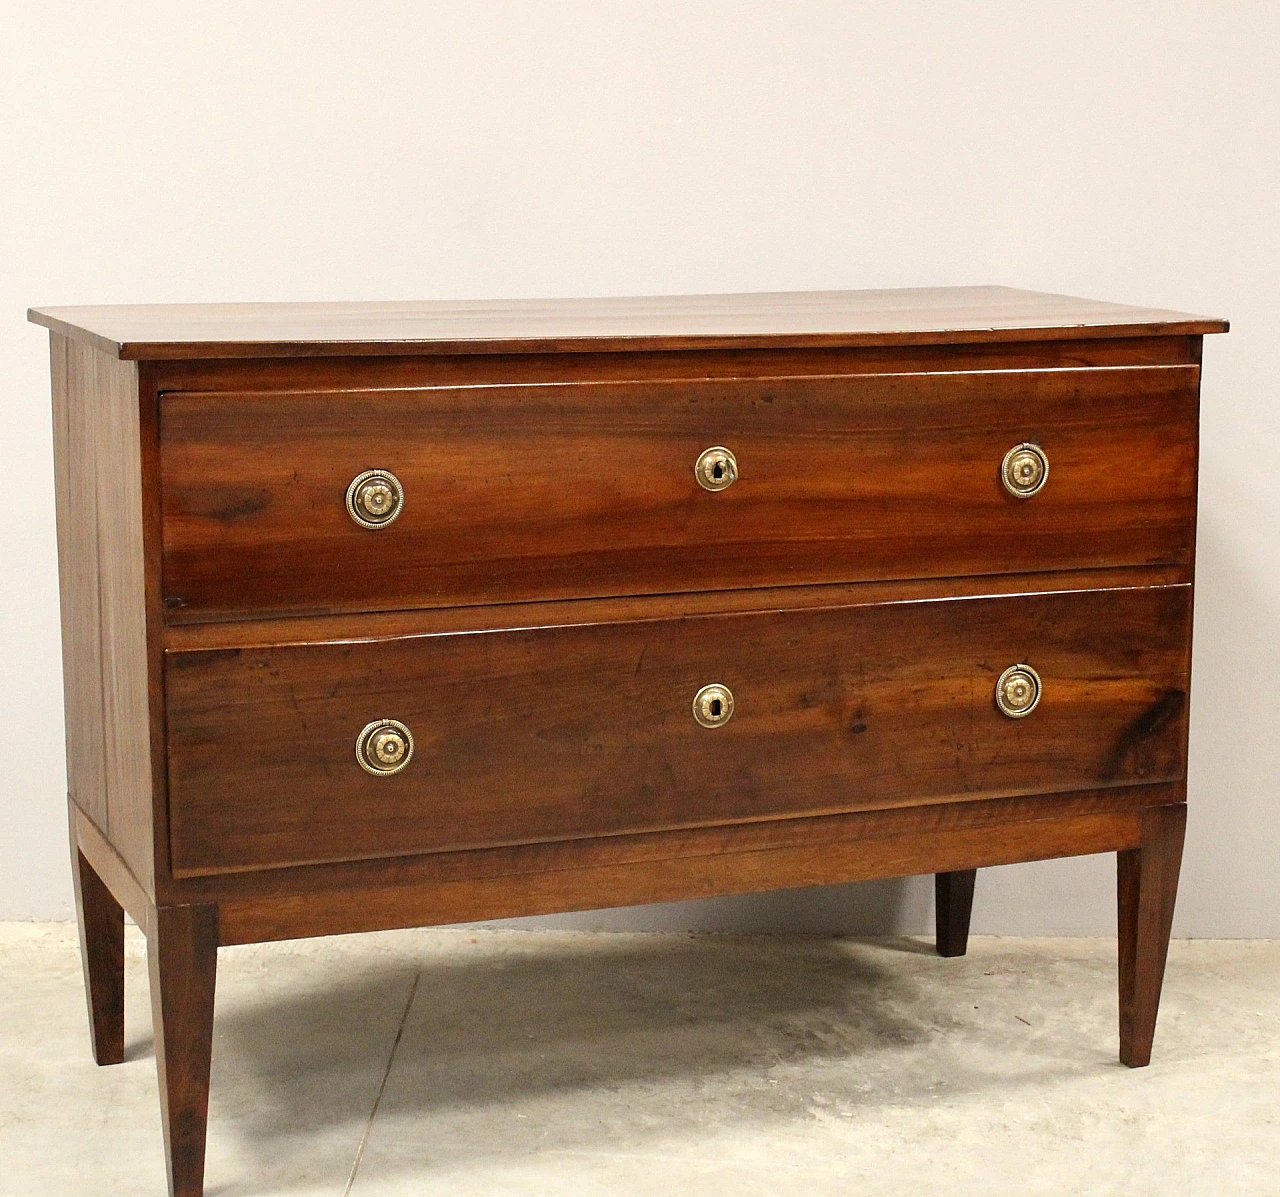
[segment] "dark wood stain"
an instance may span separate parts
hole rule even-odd
[[[272,492],[263,488],[229,486],[221,488],[214,486],[195,494],[180,495],[177,500],[183,516],[217,522],[228,523],[265,512],[270,508],[272,501]]]
[[[758,381],[612,384],[288,394],[168,394],[161,399],[165,583],[173,620],[187,621],[821,583],[1188,562],[1194,519],[1196,367],[1026,371],[776,380],[774,405],[757,408]],[[374,465],[393,470],[405,488],[404,512],[383,530],[361,529],[348,516],[343,496],[351,478]],[[1050,482],[1030,501],[1012,498],[998,481],[1003,454],[1025,439],[1042,443],[1050,459]],[[725,444],[737,454],[741,476],[728,490],[708,494],[695,482],[693,462],[711,444]]]
[[[609,834],[878,806],[916,799],[1058,791],[1181,776],[1181,720],[1141,728],[1156,695],[1186,686],[1184,640],[1190,589],[1175,587],[911,603],[526,630],[487,635],[406,635],[394,640],[285,646],[240,654],[223,651],[170,653],[168,669],[171,825],[174,867],[180,873]],[[417,736],[414,760],[394,777],[370,777],[355,761],[355,736],[371,719],[400,718]],[[992,695],[999,670],[1022,659],[1036,666],[1046,695],[1031,717],[1016,722],[998,713]],[[693,694],[711,680],[734,691],[735,714],[723,729],[701,729],[691,715]],[[830,676],[821,692],[810,690],[815,673]]]
[[[1121,776],[1132,771],[1142,772],[1149,767],[1148,751],[1151,742],[1172,725],[1183,726],[1187,702],[1187,691],[1185,687],[1164,691],[1139,712],[1117,736],[1103,776]]]
[[[80,850],[73,830],[72,845],[73,849],[72,870],[93,1056],[96,1063],[102,1066],[121,1063],[124,1058],[124,910]]]
[[[1117,854],[1117,873],[1119,964],[1120,1060],[1129,1067],[1147,1066],[1150,1059],[1172,924],[1186,826],[1186,805],[1152,807],[1142,813],[1139,843]]]
[[[966,955],[976,878],[976,868],[936,873],[935,881],[936,950],[940,956],[948,958]]]
[[[830,346],[956,344],[1090,337],[1103,329],[1112,336],[1193,335],[1227,331],[1226,321],[1180,313],[1007,288],[988,287],[449,302],[148,305],[30,309],[28,318],[64,335],[80,338],[108,355],[138,359],[311,357],[342,354],[627,352],[641,350],[730,349],[752,347],[817,349]]]
[[[118,846],[138,876],[150,880],[154,867],[151,717],[157,711],[148,687],[150,672],[143,552],[143,493],[138,368],[97,354],[85,344],[52,337],[58,530],[69,795]]]
[[[72,859],[94,1057],[104,1065],[122,1058],[124,911],[146,933],[170,1191],[196,1197],[202,1190],[218,945],[934,873],[941,955],[964,953],[978,867],[1104,851],[1117,853],[1120,1059],[1136,1067],[1150,1058],[1183,844],[1201,340],[1225,321],[1000,288],[460,304],[175,306],[33,310],[50,336]],[[354,474],[377,465],[398,472],[408,500],[397,523],[372,533],[347,519],[343,493]],[[401,775],[374,779],[357,767],[353,742],[365,721],[401,717],[419,737],[415,758]],[[1029,502],[1007,496],[997,473],[1005,450],[1024,439],[1044,445],[1050,483]],[[993,705],[995,676],[1017,660],[1040,671],[1045,695],[1029,719],[1009,721]],[[696,487],[692,462],[711,443],[738,453],[742,477],[719,495]],[[709,680],[734,688],[734,719],[714,731],[694,723],[691,696]]]

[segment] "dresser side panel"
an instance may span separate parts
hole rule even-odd
[[[1187,718],[1183,728],[1182,753],[1184,777],[1189,776],[1190,716],[1193,693],[1192,687],[1195,587],[1195,574],[1197,555],[1199,516],[1199,493],[1201,446],[1201,401],[1203,374],[1202,369],[1197,375],[1193,424],[1192,459],[1192,514],[1188,565],[1191,584],[1186,620],[1185,651],[1185,670],[1188,698]],[[1203,351],[1203,337],[1192,337],[1191,343],[1192,354],[1197,363],[1201,362]],[[1186,797],[1184,785],[1184,802]]]
[[[104,833],[109,832],[98,575],[99,561],[94,409],[87,400],[86,367],[93,352],[57,333],[50,338],[56,507],[67,763],[68,796]]]
[[[69,791],[72,800],[110,841],[144,889],[153,889],[154,860],[150,674],[147,639],[139,367],[55,335],[51,340],[60,579],[63,624]]]
[[[149,890],[154,876],[153,800],[143,528],[143,488],[138,368],[94,352],[92,389],[99,422],[97,488],[103,691],[110,837],[141,883]]]

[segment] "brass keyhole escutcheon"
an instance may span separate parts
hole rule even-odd
[[[391,719],[380,719],[370,723],[361,731],[356,744],[356,758],[361,767],[373,775],[385,776],[400,772],[409,762],[413,753],[413,738],[408,728],[401,722]]]
[[[998,708],[1007,717],[1015,719],[1027,717],[1039,703],[1042,691],[1042,683],[1038,674],[1030,665],[1019,663],[1009,667],[1002,672],[996,684],[995,697]]]
[[[698,482],[704,489],[714,492],[728,488],[738,478],[738,466],[734,454],[729,450],[721,446],[715,446],[705,450],[699,457],[695,466],[695,475]]]
[[[1010,449],[1003,459],[1001,477],[1006,490],[1016,498],[1029,498],[1041,490],[1047,480],[1049,467],[1046,454],[1040,446],[1029,442],[1017,445]]]
[[[732,716],[734,708],[734,696],[727,686],[717,683],[704,686],[696,693],[693,704],[693,712],[696,720],[702,727],[713,728],[723,726]]]
[[[397,518],[403,507],[404,494],[401,484],[394,474],[387,470],[375,469],[359,474],[349,485],[346,496],[346,506],[351,518],[362,527],[373,529],[385,527]]]

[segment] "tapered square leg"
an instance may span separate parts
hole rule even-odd
[[[201,1197],[203,1190],[217,954],[217,910],[211,906],[157,907],[148,941],[149,966],[157,1064],[171,1197]]]
[[[79,849],[73,828],[71,847],[74,888],[93,1057],[100,1066],[122,1063],[124,1055],[124,911]]]
[[[1151,808],[1143,812],[1141,847],[1117,853],[1118,903],[1120,1061],[1130,1067],[1149,1065],[1171,930],[1185,832],[1186,810],[1185,804]]]
[[[936,951],[941,957],[958,957],[966,954],[976,876],[976,869],[935,874]]]

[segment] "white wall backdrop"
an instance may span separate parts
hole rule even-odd
[[[25,307],[40,303],[536,296],[1000,283],[1230,316],[1235,331],[1206,343],[1189,836],[1176,934],[1280,936],[1280,464],[1280,15],[1266,0],[983,0],[931,3],[556,0],[552,3],[425,3],[420,0],[220,0],[219,4],[0,0],[0,618],[0,918],[70,917],[46,334],[24,323]],[[928,925],[932,888],[913,881],[581,916],[574,925],[920,931]],[[991,869],[980,877],[974,927],[996,932],[1111,932],[1115,912],[1110,858]]]

